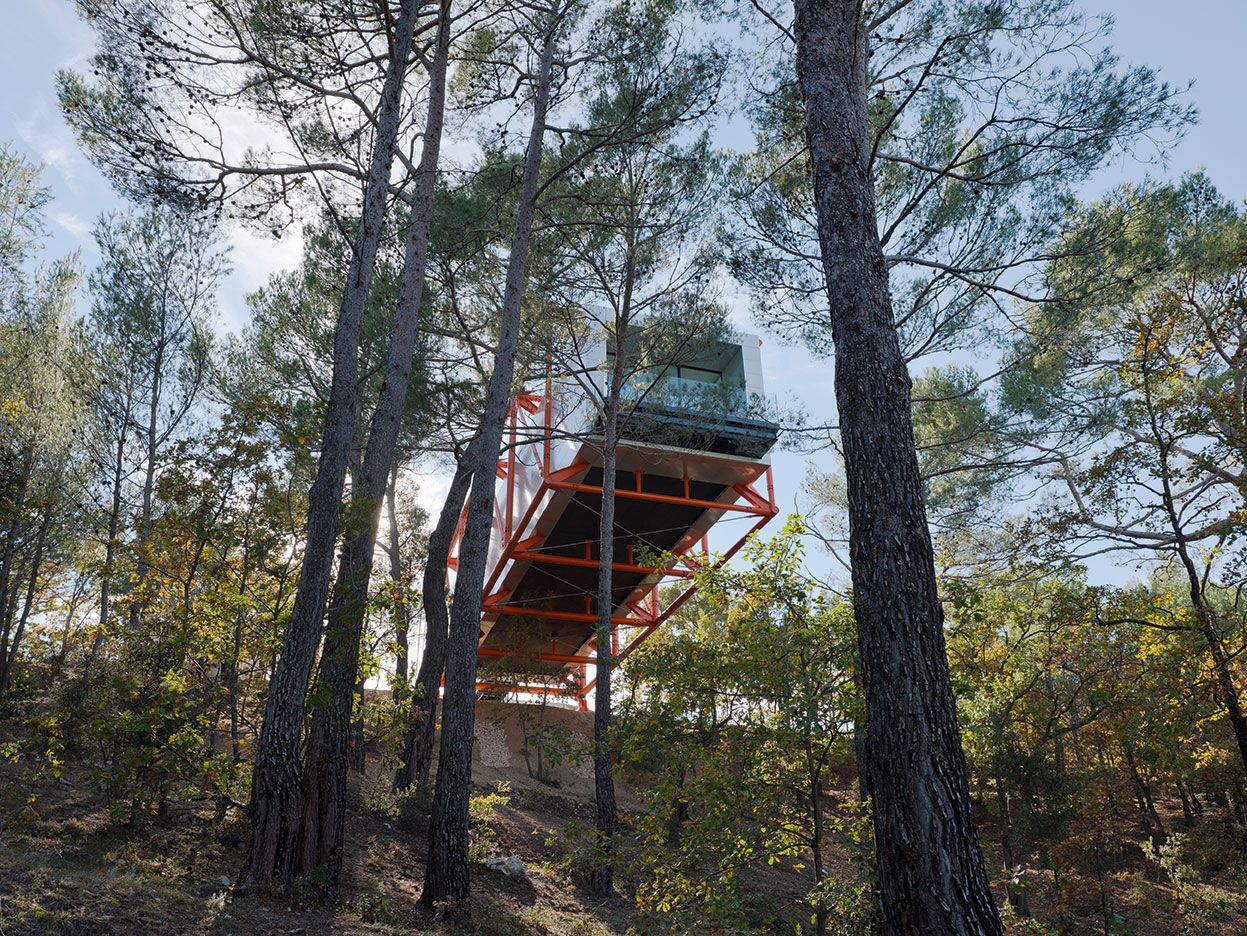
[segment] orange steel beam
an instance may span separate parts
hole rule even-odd
[[[563,483],[570,483],[565,480],[591,467],[587,462],[576,461],[571,464],[563,468],[552,471],[547,467],[545,477],[548,485],[552,487],[554,482]],[[597,490],[600,492],[600,486]]]
[[[712,509],[730,510],[758,515],[762,509],[751,504],[745,505],[658,494],[636,490],[618,489],[616,495],[655,502]],[[601,486],[561,480],[555,480],[554,476],[567,472],[576,473],[588,466],[581,463],[576,463],[542,480],[518,526],[513,528],[521,532],[525,530],[546,489],[566,490],[602,494]],[[509,561],[517,557],[519,544],[512,542],[508,529],[504,548],[483,590],[488,595]],[[620,564],[615,567],[622,571],[631,571],[654,575],[657,570],[650,567],[635,566],[623,568],[633,564]],[[512,507],[513,488],[508,482],[506,511],[510,517]],[[562,557],[570,559],[564,565],[587,563],[589,568],[595,565],[591,559],[572,560],[568,557]],[[689,577],[686,573],[674,570],[670,573],[679,577]],[[527,558],[532,561],[545,561],[548,557],[538,560],[531,554]],[[774,509],[772,505],[766,516],[773,515]]]
[[[504,549],[483,588],[483,594],[488,595],[514,552],[520,545],[529,541],[524,539],[518,543],[510,541],[509,537],[504,545]],[[547,485],[544,480],[538,487],[529,505],[515,530],[522,534],[527,527],[538,506],[541,502],[547,489]]]
[[[547,651],[535,653],[530,653],[517,650],[509,650],[502,648],[478,648],[478,656],[497,658],[515,658],[545,662],[554,662],[566,664],[581,664],[590,665],[594,664],[594,658],[589,656],[572,654],[563,654]]]
[[[640,622],[646,629],[636,638],[618,655],[617,660],[622,660],[684,603],[697,588],[694,582],[678,596],[658,615],[650,622]],[[724,565],[747,541],[752,534],[758,531],[772,518],[770,514],[759,519],[744,536],[720,557],[710,568],[717,569]]]
[[[507,456],[505,521],[504,530],[504,542],[510,542],[512,535],[512,527],[514,516],[514,495],[516,464],[516,441],[519,417],[518,417],[518,399],[510,408],[511,412],[510,427],[510,443]]]
[[[519,684],[493,680],[477,680],[476,685],[476,691],[510,692],[549,695],[562,695],[571,700],[576,698],[575,691],[566,686],[547,686],[536,684]]]
[[[760,509],[751,504],[726,503],[695,498],[686,498],[676,495],[669,495],[625,489],[616,489],[616,496],[621,498],[641,500],[682,506],[699,507],[706,510],[722,510],[758,514]],[[546,482],[548,487],[558,490],[565,490],[601,494],[603,489],[599,486],[551,479]]]
[[[660,613],[650,620],[634,619],[628,622],[631,626],[640,628],[641,632],[635,637],[618,654],[612,654],[616,665],[629,655],[669,618],[696,590],[696,583],[691,584]],[[709,568],[716,569],[728,561],[747,541],[751,535],[767,524],[778,511],[777,507],[774,511],[763,516],[727,551]],[[596,678],[585,682],[581,693],[585,699],[596,683]],[[773,506],[773,494],[771,500]],[[654,592],[656,598],[656,588]]]
[[[628,602],[624,605],[636,615],[639,622],[647,623],[654,619],[654,612],[650,609],[641,608],[635,602]],[[651,588],[650,595],[654,595],[654,590]],[[616,649],[612,649],[613,654]]]
[[[511,557],[517,560],[526,560],[532,562],[586,568],[599,568],[599,560],[535,552],[530,550],[517,550]],[[639,565],[632,563],[612,563],[612,570],[642,574],[660,574],[688,578],[692,576],[691,572],[681,569]]]
[[[750,484],[737,484],[732,487],[740,496],[744,497],[746,501],[762,511],[769,511],[774,509],[774,506],[753,489]]]
[[[667,620],[696,590],[696,584],[691,584],[660,613],[652,613],[646,617],[623,619],[612,618],[612,623],[625,625],[640,629],[641,633],[631,640],[627,646],[617,654],[613,654],[618,662],[624,659]],[[741,548],[751,535],[766,525],[773,516],[778,512],[777,508],[760,517],[756,523],[710,567],[718,568],[728,561]],[[582,697],[586,697],[596,680],[587,681],[582,692]],[[657,603],[657,586],[650,592],[653,603]]]
[[[482,603],[483,608],[499,602],[506,597],[511,594],[511,589],[503,588],[485,597]]]
[[[597,621],[597,615],[590,613],[560,611],[503,604],[482,604],[482,614],[495,615],[511,615],[543,618],[581,623],[593,623]],[[613,617],[610,622],[615,623],[636,626],[646,623],[641,619]]]

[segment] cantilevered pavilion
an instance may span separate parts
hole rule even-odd
[[[779,428],[765,418],[758,338],[746,335],[737,342],[716,342],[691,361],[633,378],[624,393],[632,402],[617,449],[615,544],[612,583],[612,651],[624,659],[692,595],[691,569],[708,559],[713,530],[718,563],[725,561],[778,512],[768,456]],[[604,343],[589,351],[589,369],[577,378],[549,376],[541,393],[523,393],[511,401],[504,440],[508,448],[499,462],[479,643],[483,672],[482,691],[498,687],[497,673],[505,670],[507,688],[545,693],[545,683],[524,683],[523,673],[551,675],[561,670],[582,704],[592,686],[596,649],[598,543],[602,494],[601,423],[586,380],[601,394],[608,368],[594,368],[610,353]],[[652,565],[655,556],[669,552],[680,558],[673,565]],[[450,559],[451,574],[457,566],[458,534]],[[674,581],[686,582],[680,590],[662,587]]]

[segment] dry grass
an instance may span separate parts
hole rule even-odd
[[[91,788],[89,770],[71,767],[62,779],[25,786],[18,771],[7,765],[0,773],[0,936],[35,934],[142,934],[303,934],[309,936],[336,934],[469,933],[485,936],[599,936],[626,931],[632,907],[622,896],[603,901],[586,896],[567,869],[566,853],[559,848],[548,807],[530,816],[523,808],[506,807],[500,811],[494,847],[501,853],[519,855],[529,867],[529,879],[517,881],[477,866],[473,920],[455,927],[432,920],[416,906],[423,874],[424,827],[417,808],[380,807],[374,802],[352,813],[347,842],[346,872],[338,899],[330,906],[313,906],[256,897],[234,899],[220,878],[234,878],[242,861],[246,827],[236,817],[216,826],[209,821],[211,810],[184,809],[166,821],[151,820],[134,830],[110,823],[105,805]],[[573,802],[564,813],[577,813],[584,805]],[[36,794],[32,807],[25,804],[30,792]]]
[[[90,769],[73,765],[61,779],[25,783],[18,767],[0,766],[0,936],[106,934],[243,934],[247,936],[428,933],[482,936],[602,936],[656,932],[640,925],[627,898],[596,899],[585,891],[579,861],[593,809],[585,797],[518,781],[509,804],[496,809],[490,848],[496,854],[518,855],[528,867],[528,879],[514,880],[477,865],[472,920],[454,927],[429,918],[416,906],[424,870],[424,811],[415,799],[395,800],[381,784],[361,790],[349,823],[344,880],[334,905],[312,906],[258,897],[234,899],[221,878],[233,879],[241,863],[246,828],[238,816],[214,825],[210,809],[184,805],[166,820],[149,819],[137,830],[111,823],[104,802],[90,785]],[[1247,933],[1247,877],[1226,837],[1234,831],[1216,816],[1182,832],[1206,872],[1201,891],[1219,906],[1216,922],[1205,932],[1222,936]],[[1164,875],[1139,855],[1108,879],[1113,905],[1131,911],[1119,932],[1140,936],[1173,936],[1184,932],[1176,892]],[[1073,936],[1103,932],[1097,882],[1068,877],[1063,881],[1065,932]],[[794,910],[806,885],[792,871],[769,867],[750,877],[750,888],[778,913]],[[1057,918],[1051,875],[1032,871],[1027,885],[1032,907],[1043,919]],[[1058,932],[1019,921],[1009,928],[1012,935]],[[988,821],[981,832],[992,868],[994,830]],[[1181,829],[1180,817],[1168,815],[1170,826]]]

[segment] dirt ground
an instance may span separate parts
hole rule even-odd
[[[246,829],[239,818],[213,825],[211,806],[177,809],[166,820],[151,819],[135,830],[109,821],[106,806],[90,784],[90,770],[70,767],[61,778],[28,786],[10,766],[0,771],[0,936],[104,934],[232,934],[328,936],[332,934],[469,933],[490,936],[624,933],[633,908],[622,896],[600,901],[584,892],[568,863],[560,829],[571,820],[591,821],[588,804],[547,793],[538,798],[521,790],[511,792],[512,805],[499,807],[490,851],[520,857],[527,867],[526,879],[513,879],[479,865],[474,868],[474,918],[455,928],[431,919],[416,906],[423,874],[425,830],[420,810],[377,806],[353,810],[348,827],[345,880],[334,906],[304,906],[260,897],[232,898],[229,886],[241,865]]]
[[[71,763],[60,778],[26,779],[22,765],[0,762],[0,936],[106,934],[237,934],[241,936],[430,933],[488,936],[658,934],[643,924],[626,895],[600,899],[588,894],[578,864],[593,817],[591,791],[574,782],[557,789],[530,779],[522,761],[507,768],[482,766],[477,775],[484,793],[504,774],[509,782],[509,804],[498,806],[483,839],[488,854],[520,857],[527,876],[515,879],[475,864],[472,920],[454,927],[431,919],[418,908],[425,844],[424,808],[413,798],[396,802],[384,780],[359,781],[348,823],[344,880],[334,904],[316,906],[256,897],[233,898],[230,886],[242,862],[246,827],[237,814],[214,823],[212,803],[175,805],[166,818],[148,818],[133,830],[109,815],[105,800],[93,786],[91,766]],[[1130,911],[1111,923],[1110,933],[1137,936],[1177,936],[1182,933],[1247,935],[1247,870],[1231,865],[1207,868],[1201,892],[1212,908],[1207,928],[1184,928],[1178,895],[1166,877],[1134,848],[1125,867],[1106,877],[1113,907]],[[1064,880],[1066,933],[1075,936],[1105,933],[1099,881]],[[748,882],[779,914],[794,911],[808,882],[789,870],[775,868],[759,870]],[[1239,855],[1223,841],[1234,829],[1212,814],[1192,830],[1183,829],[1181,815],[1168,803],[1165,818],[1201,854]],[[1031,872],[1026,885],[1032,908],[1044,919],[1056,918],[1050,873]],[[986,819],[980,832],[993,878],[999,878],[995,828]],[[1060,930],[1019,921],[1010,926],[1010,936],[1055,936]],[[640,805],[626,790],[621,798],[633,810]]]

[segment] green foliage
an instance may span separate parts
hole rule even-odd
[[[589,755],[583,744],[577,741],[569,727],[563,724],[548,724],[545,717],[547,697],[543,695],[535,715],[531,710],[531,706],[523,706],[520,711],[519,722],[523,737],[523,754],[529,775],[540,782],[552,786],[560,785],[551,774],[566,761],[576,760]]]
[[[1144,855],[1161,867],[1173,886],[1181,923],[1181,936],[1208,936],[1222,931],[1222,925],[1242,914],[1245,908],[1242,899],[1229,892],[1203,883],[1197,870],[1186,863],[1183,857],[1184,836],[1175,833],[1165,842],[1158,845],[1149,840],[1142,844]]]
[[[871,7],[879,16],[869,40],[868,95],[871,152],[866,169],[872,173],[881,237],[889,261],[894,305],[904,351],[912,360],[972,346],[1005,329],[998,304],[1041,288],[1035,273],[1050,253],[1074,194],[1099,165],[1150,137],[1162,140],[1181,133],[1192,114],[1179,89],[1161,81],[1154,69],[1123,65],[1107,46],[1112,20],[1084,12],[1074,0],[1043,3],[922,0]],[[768,37],[765,72],[750,76],[750,87],[765,89],[748,100],[756,146],[735,164],[734,223],[726,239],[734,275],[750,287],[759,316],[824,354],[831,346],[805,147],[804,111],[791,78],[792,34],[776,34],[769,22],[751,22]],[[785,4],[756,6],[786,27],[792,12]]]
[[[769,925],[741,880],[749,869],[777,865],[798,871],[813,868],[814,882],[806,897],[813,909],[846,921],[859,918],[869,903],[870,821],[858,803],[834,800],[827,790],[834,769],[845,762],[859,701],[854,685],[855,631],[849,605],[829,599],[802,574],[801,520],[793,517],[775,539],[747,544],[741,571],[702,565],[696,573],[699,595],[631,658],[625,672],[628,702],[620,710],[623,757],[641,772],[648,811],[637,821],[645,879],[638,885],[638,907],[685,927],[718,927],[740,932]],[[860,858],[859,880],[833,885],[823,864],[831,841],[847,847]]]
[[[499,817],[499,810],[509,805],[511,800],[509,783],[500,780],[491,792],[475,794],[470,797],[468,810],[471,836],[469,847],[469,859],[474,863],[481,863],[493,855],[498,832],[494,826]]]
[[[249,396],[264,396],[273,402],[272,417],[285,445],[292,451],[306,454],[315,448],[332,377],[333,338],[343,282],[349,262],[353,232],[342,229],[328,214],[304,228],[304,246],[300,264],[292,270],[274,273],[262,287],[247,297],[250,314],[247,332],[228,347],[226,357],[235,376],[224,392],[244,400]],[[380,387],[400,284],[402,259],[400,230],[396,222],[386,228],[362,326],[359,354],[364,383],[363,413],[371,410]],[[425,333],[413,359],[413,370],[408,392],[405,446],[411,446],[411,435],[426,433],[430,374],[425,367],[431,340]],[[437,303],[436,289],[430,289],[429,303]]]
[[[1110,24],[1065,0],[918,0],[868,5],[868,161],[903,352],[918,373],[913,384],[914,422],[929,508],[953,572],[941,585],[963,743],[999,884],[1019,933],[1076,932],[1091,914],[1105,934],[1139,931],[1163,882],[1191,936],[1236,924],[1231,877],[1241,868],[1247,791],[1225,711],[1247,676],[1247,503],[1247,217],[1202,175],[1125,186],[1085,205],[1072,197],[1099,168],[1145,139],[1177,136],[1191,109],[1152,69],[1122,65],[1106,46]],[[351,213],[386,47],[383,23],[349,5],[248,0],[234,5],[78,0],[102,42],[89,77],[63,71],[57,87],[70,124],[110,180],[155,205],[101,218],[83,318],[77,257],[41,261],[49,194],[34,164],[0,147],[0,696],[14,729],[0,756],[21,763],[30,798],[72,758],[87,759],[116,820],[135,824],[182,801],[214,800],[219,817],[246,800],[250,758],[300,570],[305,495],[318,459],[342,285],[355,235]],[[500,120],[465,164],[440,173],[423,315],[400,457],[456,450],[477,431],[484,380],[490,374],[521,159],[500,100],[525,105],[538,27],[558,32],[554,122],[542,170],[518,373],[544,372],[546,359],[575,357],[589,320],[598,315],[632,395],[661,408],[757,415],[767,407],[724,391],[664,391],[657,374],[727,332],[721,265],[749,290],[767,323],[821,351],[831,344],[810,185],[804,110],[793,81],[787,4],[740,4],[735,20],[767,31],[743,56],[717,24],[684,29],[705,8],[658,1],[568,5],[555,26],[544,8],[485,5],[454,44],[451,90],[461,118]],[[861,719],[852,605],[804,574],[805,524],[793,517],[776,538],[752,541],[734,566],[696,568],[697,595],[626,662],[616,741],[643,806],[621,834],[620,872],[647,927],[685,932],[873,932],[875,918],[870,806],[854,795],[854,733]],[[210,205],[274,231],[305,221],[302,261],[249,297],[250,322],[237,340],[215,346],[212,295],[228,264],[212,223],[189,211]],[[401,497],[399,571],[369,599],[358,677],[379,677],[413,611],[423,516]],[[402,270],[406,204],[396,192],[358,346],[363,413],[378,390]],[[706,122],[724,91],[745,88],[757,145],[744,156],[718,152]],[[287,142],[234,157],[208,143],[213,115],[241,108]],[[356,703],[357,743],[398,738],[412,703],[410,675],[389,699]],[[580,752],[542,710],[522,721],[537,780]],[[505,786],[470,799],[472,861],[494,855],[509,791]],[[1117,589],[1093,585],[1078,558],[1126,550],[1149,565],[1144,580]],[[363,809],[391,821],[425,811],[424,793],[392,793],[389,766],[363,786]],[[366,923],[406,925],[389,897],[367,887],[349,907]],[[811,494],[833,507],[848,495],[825,463],[811,473]],[[183,873],[175,858],[139,856],[129,843],[113,856],[164,877]],[[399,148],[408,154],[424,99],[409,81]],[[553,867],[565,877],[604,858],[597,847],[565,850]],[[947,359],[969,347],[991,358],[999,379]],[[526,933],[556,928],[545,909],[502,922]],[[1033,516],[1009,517],[1028,471]],[[326,205],[312,217],[298,192],[315,182]],[[394,860],[397,846],[372,843],[372,867]],[[1137,870],[1139,849],[1163,873],[1160,884]],[[784,901],[756,886],[760,878],[783,881]],[[547,845],[588,838],[575,823]],[[322,167],[277,166],[294,152]]]
[[[256,420],[240,411],[204,437],[174,445],[156,491],[163,512],[153,523],[142,556],[159,573],[125,595],[118,617],[140,602],[143,612],[111,633],[85,698],[75,695],[76,685],[67,686],[65,703],[84,727],[81,742],[101,757],[96,782],[116,806],[117,816],[136,823],[153,802],[159,807],[182,796],[207,795],[224,804],[244,802],[249,771],[244,758],[250,742],[242,721],[262,700],[263,679],[279,645],[281,621],[288,602],[290,495],[271,461],[269,444],[257,431]],[[131,546],[119,554],[128,563]]]
[[[351,898],[347,903],[347,909],[364,923],[400,927],[409,923],[407,909],[396,904],[392,898],[379,889],[373,888],[362,891]]]
[[[1086,294],[1081,302],[1038,306],[1028,310],[1028,337],[1018,342],[1019,367],[1008,375],[1001,392],[1005,416],[1031,420],[1037,447],[1058,465],[1064,491],[1055,492],[1047,520],[1053,534],[1094,540],[1107,534],[1140,553],[1155,549],[1155,535],[1175,535],[1167,502],[1177,510],[1181,536],[1201,551],[1210,571],[1236,575],[1243,504],[1238,475],[1241,466],[1243,353],[1237,341],[1247,309],[1247,219],[1200,174],[1171,185],[1126,186],[1078,211],[1066,237],[1087,238],[1108,227],[1116,232],[1094,252],[1053,262],[1048,273],[1053,282],[1079,284]]]

